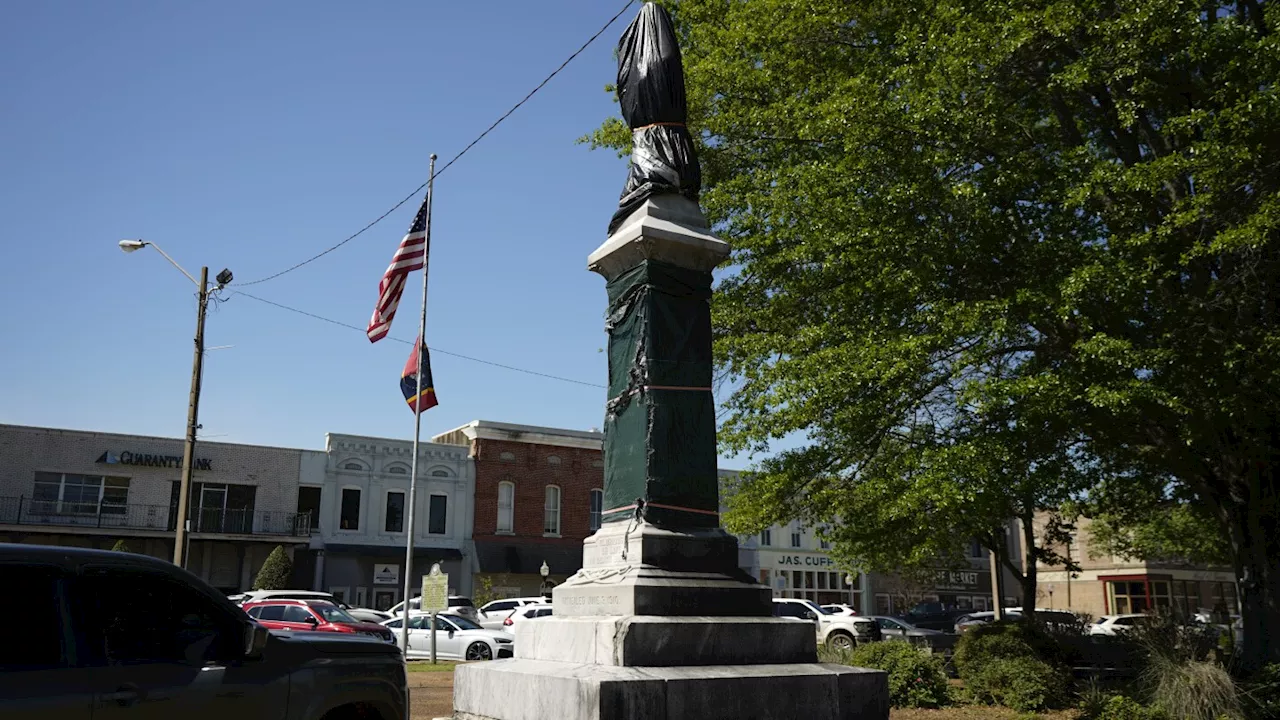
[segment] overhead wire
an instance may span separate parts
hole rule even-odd
[[[606,388],[601,384],[588,382],[527,369],[461,354],[430,345],[428,351],[435,353],[538,377],[595,388]],[[357,331],[362,334],[366,333],[366,329],[355,325],[349,324],[253,295],[236,288],[232,293],[269,305],[341,327]],[[387,338],[411,346],[414,341],[391,336]]]
[[[594,34],[535,87],[433,174],[437,177],[443,173],[538,92],[552,79],[618,20],[636,0],[628,0],[625,5]],[[389,209],[360,229],[334,245],[308,258],[272,275],[252,281],[236,283],[236,287],[245,287],[264,283],[294,271],[334,251],[360,236],[379,223],[421,192],[431,182],[429,178]]]

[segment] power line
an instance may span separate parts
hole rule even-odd
[[[530,99],[571,62],[606,31],[636,0],[628,0],[624,6],[603,26],[531,91],[434,173],[438,177]],[[245,287],[269,281],[298,269],[328,254],[360,236],[383,220],[413,198],[431,182],[429,178],[389,209],[356,232],[321,252],[286,269],[269,276],[252,281],[237,283],[237,287]]]
[[[554,380],[596,388],[605,388],[604,385],[548,374],[473,357],[445,350],[435,346],[428,346],[431,352],[441,354],[512,371]],[[354,330],[364,334],[367,329],[325,317],[307,311],[292,307],[256,296],[240,290],[235,290],[234,294],[243,296],[259,302],[348,329]],[[408,345],[412,345],[414,341],[388,336],[389,339]]]

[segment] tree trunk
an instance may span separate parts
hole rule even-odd
[[[1025,568],[1020,579],[1023,598],[1023,616],[1029,618],[1034,618],[1037,603],[1038,575],[1035,531],[1033,514],[1019,520],[1023,533],[1022,543],[1023,547],[1023,563]]]
[[[1233,562],[1239,588],[1239,598],[1243,627],[1238,656],[1241,667],[1245,672],[1254,672],[1266,664],[1280,662],[1280,609],[1280,536],[1276,535],[1280,517],[1274,468],[1263,468],[1248,481],[1247,502],[1234,504],[1230,517]]]

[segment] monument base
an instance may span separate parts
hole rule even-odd
[[[887,720],[889,711],[888,683],[883,672],[830,664],[725,665],[670,667],[632,667],[518,659],[459,665],[454,672],[454,720],[798,720]]]

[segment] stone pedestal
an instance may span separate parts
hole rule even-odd
[[[461,665],[455,669],[455,720],[888,720],[888,685],[884,672],[817,663],[815,626],[809,622],[772,618],[771,591],[739,569],[737,540],[719,527],[714,417],[710,388],[709,288],[711,270],[728,256],[728,245],[711,236],[697,205],[681,196],[665,195],[648,199],[589,259],[589,266],[610,281],[610,402],[607,412],[604,526],[584,542],[584,568],[553,590],[554,616],[520,624],[513,659]]]

